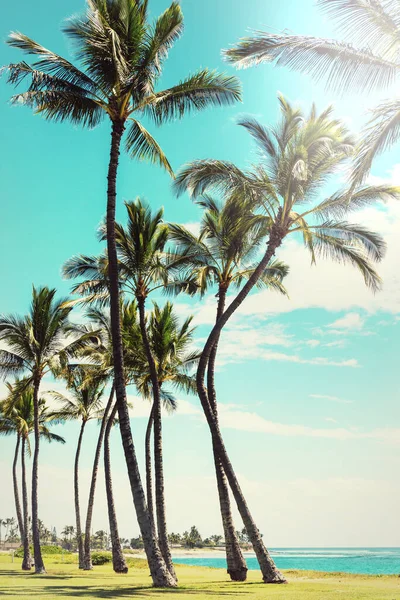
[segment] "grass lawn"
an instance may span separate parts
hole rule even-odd
[[[224,570],[200,567],[178,566],[179,588],[172,590],[157,590],[152,588],[145,561],[139,559],[129,560],[133,564],[128,575],[116,576],[109,565],[96,568],[91,572],[79,572],[76,564],[62,563],[59,557],[45,557],[47,572],[45,576],[23,573],[20,569],[20,558],[13,563],[10,556],[4,554],[0,559],[0,600],[29,600],[33,597],[38,600],[68,600],[72,598],[114,599],[135,598],[182,598],[204,600],[213,598],[253,600],[265,599],[282,600],[329,600],[334,598],[346,600],[400,600],[400,578],[396,576],[357,576],[345,574],[323,574],[314,572],[286,571],[291,584],[277,586],[261,584],[259,572],[250,571],[248,581],[244,583],[230,583]]]

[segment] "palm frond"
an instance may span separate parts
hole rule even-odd
[[[145,160],[153,163],[157,163],[162,167],[167,170],[172,178],[174,175],[172,168],[166,156],[159,145],[144,126],[138,121],[132,118],[126,139],[126,149],[132,158],[137,158],[140,160]]]
[[[396,100],[385,102],[372,110],[372,117],[362,135],[361,141],[355,159],[354,168],[351,178],[353,187],[363,182],[370,171],[373,160],[382,153],[393,146],[400,138],[400,100]]]
[[[182,118],[186,114],[194,110],[201,110],[213,106],[230,105],[241,99],[241,88],[239,80],[235,77],[204,69],[182,81],[178,85],[160,92],[149,98],[142,107],[154,120],[158,125],[169,120]]]
[[[318,81],[322,79],[326,79],[328,87],[334,87],[339,90],[346,90],[350,88],[358,91],[365,90],[386,88],[393,83],[398,73],[398,64],[373,53],[368,49],[357,49],[352,44],[308,36],[277,34],[266,32],[259,32],[255,36],[242,39],[237,46],[224,52],[226,59],[240,68],[246,68],[263,62],[274,63],[278,66],[287,66],[291,69],[308,74]]]

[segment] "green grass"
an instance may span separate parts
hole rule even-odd
[[[230,583],[224,570],[200,567],[178,566],[179,588],[172,590],[157,590],[152,588],[145,560],[130,559],[131,567],[128,575],[116,576],[109,565],[97,567],[92,572],[80,572],[75,563],[67,562],[62,563],[59,557],[46,557],[47,574],[42,577],[20,571],[20,559],[12,563],[10,555],[2,555],[0,559],[0,600],[27,600],[33,597],[37,600],[69,600],[73,598],[110,599],[131,599],[138,598],[167,599],[178,598],[200,600],[219,598],[226,600],[259,600],[263,599],[282,600],[400,600],[400,578],[393,576],[378,577],[342,574],[322,574],[314,572],[294,571],[286,571],[290,585],[271,586],[260,583],[260,573],[251,570],[247,583]]]

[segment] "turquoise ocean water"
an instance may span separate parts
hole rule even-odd
[[[271,550],[271,554],[279,568],[323,571],[328,572],[343,572],[365,574],[400,574],[400,548],[331,548],[327,549],[317,548],[280,548]],[[226,568],[225,559],[216,558],[184,557],[186,558],[176,558],[175,562],[183,564],[213,567],[218,568]],[[258,569],[258,564],[254,556],[246,556],[247,565],[249,569]]]

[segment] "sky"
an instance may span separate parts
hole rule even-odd
[[[309,256],[296,239],[286,242],[277,256],[291,267],[286,283],[289,299],[267,291],[252,294],[228,326],[221,340],[217,379],[222,431],[233,463],[257,523],[268,546],[398,546],[400,530],[398,515],[400,456],[400,421],[398,368],[400,313],[400,281],[398,273],[400,207],[395,203],[359,211],[357,221],[383,234],[389,249],[378,269],[384,280],[383,290],[373,296],[353,269],[322,260],[311,268]],[[0,313],[24,313],[29,305],[32,284],[56,287],[62,297],[68,294],[70,283],[61,279],[61,265],[75,253],[97,254],[100,250],[95,231],[103,216],[110,131],[107,122],[90,132],[64,124],[49,124],[25,108],[9,106],[12,89],[1,79],[0,84],[0,205]],[[160,86],[169,86],[203,66],[237,74],[243,83],[243,102],[232,107],[211,109],[157,129],[149,125],[175,169],[196,158],[230,159],[244,169],[256,158],[250,138],[235,122],[239,116],[249,113],[268,125],[278,117],[277,92],[306,109],[314,100],[322,110],[330,103],[355,133],[367,119],[366,110],[380,99],[394,94],[393,89],[363,96],[347,90],[341,96],[296,73],[266,65],[239,72],[222,61],[221,52],[251,30],[265,29],[332,37],[339,35],[311,0],[284,0],[278,3],[261,0],[182,0],[186,31],[169,56]],[[177,414],[165,417],[164,436],[167,505],[169,530],[182,532],[195,523],[204,536],[221,532],[209,435],[197,398],[180,396]],[[42,444],[40,474],[40,518],[59,532],[73,521],[73,460],[79,425],[70,423],[60,430],[67,440],[66,446]],[[118,184],[118,218],[124,219],[123,201],[142,196],[155,208],[164,206],[166,220],[187,224],[195,230],[200,214],[187,195],[177,199],[172,192],[169,176],[156,167],[131,161],[122,155]],[[70,51],[59,29],[65,18],[84,9],[84,0],[33,3],[23,0],[3,6],[0,35],[4,41],[11,30],[19,30],[60,54],[68,55]],[[139,534],[118,433],[114,431],[112,442],[114,485],[121,534],[128,538]],[[0,517],[14,516],[11,470],[14,439],[0,439]],[[179,298],[176,305],[181,318],[194,312],[198,343],[206,337],[215,317],[215,298],[212,294],[202,304]],[[376,161],[369,181],[400,183],[400,146]],[[130,389],[134,438],[141,466],[148,405]],[[91,422],[84,443],[82,462],[82,497],[85,504],[98,425]],[[93,523],[94,529],[108,529],[104,488],[100,476]],[[0,64],[21,60],[18,52],[0,44]],[[164,0],[150,0],[152,15],[158,15],[169,4]],[[61,389],[59,384],[44,380],[43,389]],[[332,184],[341,189],[345,177],[338,175]]]

